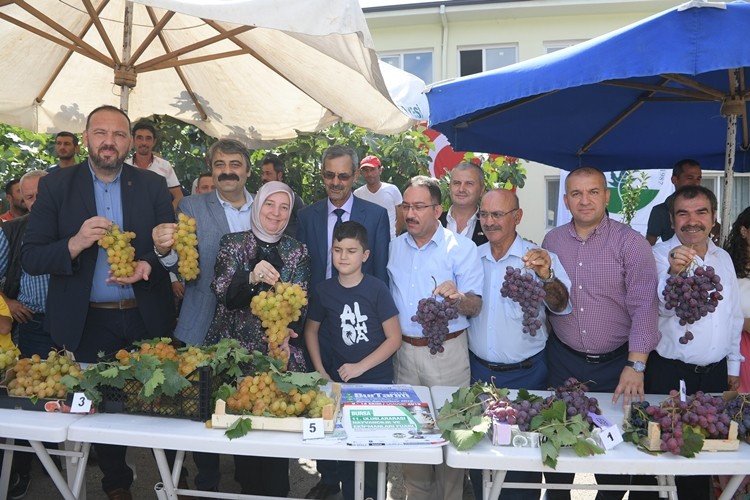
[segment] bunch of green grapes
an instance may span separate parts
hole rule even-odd
[[[200,348],[200,347],[192,345],[178,353],[179,371],[181,375],[186,376],[193,372],[197,367],[203,365],[214,356],[214,353]]]
[[[318,391],[308,410],[308,417],[313,418],[319,418],[323,417],[323,412],[324,408],[328,405],[334,405],[335,403],[334,399],[329,396],[323,391]]]
[[[106,232],[104,236],[98,241],[99,246],[105,249],[107,253],[107,260],[110,265],[110,270],[113,277],[120,278],[124,278],[131,277],[135,271],[135,250],[130,243],[136,236],[134,232],[127,232],[121,231],[119,225],[113,224]]]
[[[252,376],[248,376],[241,380],[236,391],[228,398],[227,403],[230,410],[236,413],[247,411],[256,416],[265,415],[273,415],[278,417],[297,416],[304,414],[316,398],[318,393],[312,389],[306,392],[302,392],[298,389],[294,388],[287,392],[280,391],[272,377],[273,372],[269,371]]]
[[[15,378],[8,383],[8,391],[10,395],[19,396],[45,398],[64,398],[68,390],[66,386],[60,382],[66,374],[81,380],[81,367],[68,356],[53,350],[49,352],[48,358],[44,361],[37,353],[30,358],[22,358],[18,360],[14,368]]]
[[[196,232],[196,220],[181,212],[178,216],[177,230],[175,236],[175,242],[173,248],[177,253],[178,257],[178,271],[185,281],[195,280],[200,272],[198,262],[198,253],[197,248],[198,242]]]
[[[0,375],[6,370],[13,368],[15,366],[17,359],[17,351],[14,349],[5,350],[4,348],[0,347]]]
[[[288,354],[280,348],[288,336],[288,325],[300,318],[302,309],[307,303],[307,293],[300,285],[282,282],[278,282],[272,290],[261,292],[251,299],[251,312],[261,320],[262,327],[266,330],[266,338],[269,348],[268,352],[270,356],[281,360],[286,364],[288,360]]]

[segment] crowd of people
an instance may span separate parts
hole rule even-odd
[[[44,355],[51,349],[65,347],[81,362],[94,362],[142,339],[168,336],[185,345],[203,345],[232,337],[251,350],[268,351],[261,322],[249,310],[250,299],[280,282],[297,283],[309,293],[309,306],[284,345],[293,371],[315,370],[336,382],[463,386],[480,380],[504,387],[537,390],[560,385],[570,377],[589,382],[592,391],[612,393],[612,405],[641,400],[646,393],[664,394],[684,380],[688,391],[750,390],[750,374],[743,356],[750,344],[750,207],[735,220],[725,251],[712,238],[718,204],[713,192],[699,185],[700,165],[681,161],[674,169],[675,192],[659,210],[659,232],[653,240],[608,217],[609,192],[604,174],[591,166],[577,169],[566,178],[564,200],[573,220],[549,232],[539,246],[516,232],[524,214],[516,193],[501,189],[485,190],[484,170],[468,162],[454,168],[449,185],[451,207],[446,211],[437,179],[414,176],[402,190],[381,180],[382,161],[372,154],[360,162],[354,149],[336,144],[323,153],[321,173],[327,196],[307,206],[284,181],[284,164],[270,155],[259,166],[263,185],[254,196],[245,187],[253,167],[247,147],[233,139],[219,139],[206,153],[207,172],[195,180],[192,194],[184,198],[171,165],[154,154],[158,134],[152,123],[135,123],[116,107],[103,106],[90,112],[82,138],[89,156],[77,164],[78,137],[61,131],[54,144],[61,162],[47,171],[32,171],[5,186],[9,207],[0,232],[0,274],[5,280],[0,301],[0,342],[11,346],[11,326],[22,356]],[[685,330],[660,293],[668,277],[690,269],[691,265],[711,265],[721,277],[723,299],[714,312],[691,326],[695,339],[681,344]],[[443,465],[403,465],[408,500],[462,499],[466,472]],[[236,456],[234,476],[243,493],[282,497],[289,493],[289,465],[286,459]],[[522,306],[499,293],[507,266],[530,272],[546,292],[536,335],[524,331]],[[95,445],[103,490],[110,499],[129,499],[133,475],[121,446]],[[420,300],[432,296],[450,302],[458,313],[440,350],[433,353],[420,325],[412,320]],[[133,233],[137,264],[132,277],[111,277],[105,251],[96,244],[113,223]],[[196,218],[200,272],[197,279],[182,284],[177,269],[175,213]],[[354,471],[351,462],[317,461],[320,480],[306,497],[323,499],[340,491],[347,500],[354,498]],[[222,471],[217,454],[192,453],[198,473],[192,479],[197,490],[218,491]],[[706,476],[677,478],[679,498],[709,499],[710,481]],[[9,498],[22,499],[29,485],[30,454],[17,455]],[[375,497],[376,470],[371,463],[365,469],[365,497]],[[500,498],[538,498],[540,493],[527,489],[505,489]],[[519,472],[507,474],[508,481],[540,483],[542,474]],[[469,471],[476,498],[482,499],[481,472]],[[546,483],[573,482],[570,474],[545,474]],[[598,475],[597,482],[623,484],[623,476]],[[621,498],[626,491],[601,491],[600,498]],[[566,498],[569,493],[551,488],[546,498]],[[366,183],[353,191],[358,174]],[[649,478],[638,477],[632,483],[648,483]],[[631,499],[650,495],[631,491]]]

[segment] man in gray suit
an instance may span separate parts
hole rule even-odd
[[[249,152],[243,144],[235,140],[221,139],[209,149],[207,160],[216,190],[181,198],[177,211],[196,219],[200,273],[197,279],[186,282],[183,302],[174,336],[187,344],[202,345],[213,317],[216,304],[216,298],[210,287],[214,274],[214,268],[221,237],[230,232],[246,231],[250,229],[250,209],[253,199],[245,187],[250,171]],[[177,273],[177,255],[172,249],[175,239],[176,223],[167,223],[156,226],[152,233],[156,253],[164,267],[173,272]],[[220,475],[218,455],[193,453],[198,470],[195,480],[196,489],[217,491]]]

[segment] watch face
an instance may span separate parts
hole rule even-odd
[[[630,366],[637,372],[640,373],[645,371],[646,366],[643,362],[637,361],[633,362],[629,362]]]

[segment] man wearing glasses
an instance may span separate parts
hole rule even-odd
[[[569,314],[572,310],[569,298],[570,281],[557,256],[520,237],[515,231],[523,216],[517,195],[509,190],[497,189],[489,192],[483,197],[478,214],[480,225],[489,242],[477,247],[484,277],[482,311],[470,319],[468,342],[472,383],[481,381],[512,389],[544,390],[547,386],[547,367],[544,351],[547,339],[546,310],[556,315]],[[543,287],[546,294],[538,309],[538,315],[530,320],[540,327],[532,332],[523,324],[524,312],[519,303],[500,294],[508,267],[519,269],[525,274],[529,274]],[[541,483],[541,473],[519,471],[509,471],[505,481]],[[539,499],[539,491],[530,489],[504,489],[502,498],[527,499]],[[482,499],[482,475],[480,470],[471,470],[470,475],[476,499]]]
[[[475,244],[467,238],[454,233],[440,225],[439,218],[442,212],[440,190],[436,180],[425,176],[413,177],[404,193],[402,206],[407,232],[391,241],[388,268],[391,292],[399,312],[399,320],[403,335],[401,347],[394,357],[395,383],[427,386],[448,385],[465,387],[469,385],[470,375],[466,329],[469,325],[468,317],[477,315],[482,307],[483,274]],[[413,500],[460,500],[463,495],[463,470],[450,468],[443,464],[436,466],[402,464],[408,499]],[[419,300],[436,295],[456,306],[459,316],[449,322],[447,337],[440,350],[433,355],[420,325],[410,319],[416,314]]]
[[[373,203],[353,196],[352,191],[354,177],[358,164],[357,154],[353,148],[337,145],[333,145],[325,151],[322,158],[322,171],[327,197],[304,208],[298,213],[297,239],[306,245],[310,258],[311,276],[308,286],[308,293],[312,295],[317,284],[332,277],[331,247],[333,231],[336,225],[350,220],[361,223],[367,230],[370,257],[362,265],[362,271],[389,283],[386,267],[388,260],[388,247],[390,240],[390,229],[387,211],[382,207]],[[340,489],[336,462],[328,461],[318,461],[318,470],[321,475],[320,482],[309,491],[305,497],[322,499],[337,493]],[[328,369],[330,352],[326,348],[327,342],[321,342],[321,355],[324,366]]]

